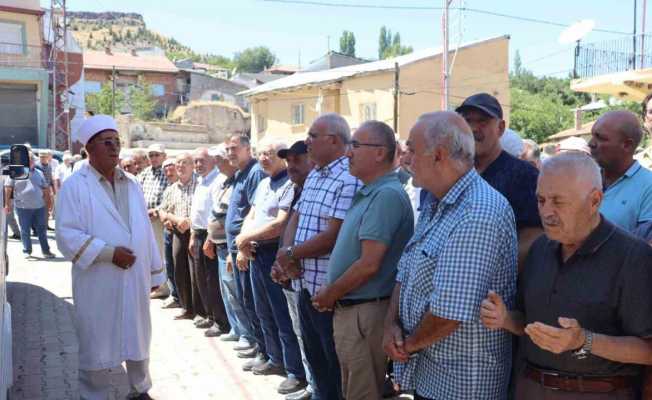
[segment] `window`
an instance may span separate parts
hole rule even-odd
[[[302,104],[292,105],[291,111],[292,121],[292,125],[303,125],[304,123],[304,105]]]
[[[259,115],[256,118],[257,133],[263,133],[266,129],[266,120],[263,116]]]
[[[376,114],[376,103],[364,103],[366,104],[361,104],[360,109],[360,118],[361,122],[363,122],[371,120],[375,120],[377,119]]]
[[[85,86],[84,86],[86,94],[90,94],[97,93],[101,91],[101,82],[95,81],[85,81]]]
[[[0,22],[0,53],[9,54],[26,54],[26,48],[24,28],[23,24],[10,22]]]
[[[165,95],[165,86],[162,84],[152,84],[151,87],[151,92],[153,96],[157,97],[161,97]]]

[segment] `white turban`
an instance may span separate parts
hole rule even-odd
[[[101,131],[109,130],[118,131],[117,125],[114,119],[107,115],[95,115],[85,120],[76,133],[75,139],[80,142],[85,146],[91,138]]]
[[[524,148],[523,140],[518,133],[508,128],[504,132],[500,139],[500,143],[502,148],[508,153],[513,156],[519,158]]]

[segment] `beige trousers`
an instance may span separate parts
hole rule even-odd
[[[385,300],[370,302],[352,306],[335,308],[333,320],[334,338],[335,346],[341,369],[343,397],[349,400],[372,400],[381,399],[386,370],[387,358],[383,350],[382,343],[384,329],[384,321],[389,304],[389,299]]]

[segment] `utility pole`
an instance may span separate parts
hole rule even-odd
[[[399,75],[400,71],[398,62],[396,61],[394,71],[394,90],[393,94],[394,98],[393,123],[393,128],[395,133],[398,133],[398,103],[400,90],[399,83]]]
[[[116,81],[116,73],[115,66],[113,66],[112,69],[112,117],[115,118],[115,99]]]
[[[452,0],[443,0],[442,29],[443,49],[442,53],[441,86],[441,102],[440,106],[442,111],[448,110],[449,102],[449,64],[448,60],[449,44],[449,33],[448,29],[449,17],[449,7]]]
[[[52,37],[49,59],[52,78],[52,104],[51,137],[50,146],[54,148],[60,147],[66,147],[71,150],[71,137],[69,115],[69,78],[68,45],[67,41],[68,31],[68,23],[66,7],[66,0],[51,0],[50,5],[50,26]],[[67,137],[66,143],[57,143],[57,137]],[[63,57],[63,61],[60,63],[60,53]]]
[[[636,69],[636,60],[637,42],[636,38],[637,32],[637,0],[634,0],[634,9],[633,16],[634,14],[633,23],[633,34],[632,38],[633,42],[633,46],[632,51],[633,49],[632,58],[632,69]]]
[[[645,64],[645,41],[646,23],[647,1],[648,0],[643,0],[642,13],[641,20],[642,18],[641,29],[641,49],[640,51],[641,63],[640,67],[643,68],[647,67]]]

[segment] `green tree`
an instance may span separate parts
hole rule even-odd
[[[353,32],[348,31],[344,30],[340,38],[340,52],[349,56],[355,57],[355,47],[356,41]]]
[[[151,85],[143,79],[139,77],[137,84],[129,89],[129,104],[133,115],[138,119],[147,121],[153,119],[155,115],[155,110],[157,105],[157,101],[152,94]]]
[[[235,54],[234,61],[238,71],[245,72],[251,72],[253,73],[260,72],[272,66],[276,62],[277,58],[267,47],[259,46],[260,47],[249,48]]]
[[[113,103],[112,86],[110,82],[106,82],[102,86],[99,92],[86,95],[86,108],[91,111],[97,114],[102,114],[113,115]],[[125,98],[124,93],[120,90],[115,90],[115,113],[119,114],[125,103]]]
[[[379,45],[378,56],[379,59],[383,59],[387,49],[391,47],[391,32],[383,25],[380,29]]]
[[[384,26],[382,26],[380,31],[379,46],[379,59],[384,59],[398,56],[410,53],[414,50],[411,46],[402,46],[401,41],[400,33],[397,32],[392,36],[391,30],[389,30]]]
[[[522,63],[520,55],[520,51],[516,50],[514,60],[514,67],[513,74],[516,76],[520,76],[522,72]]]

